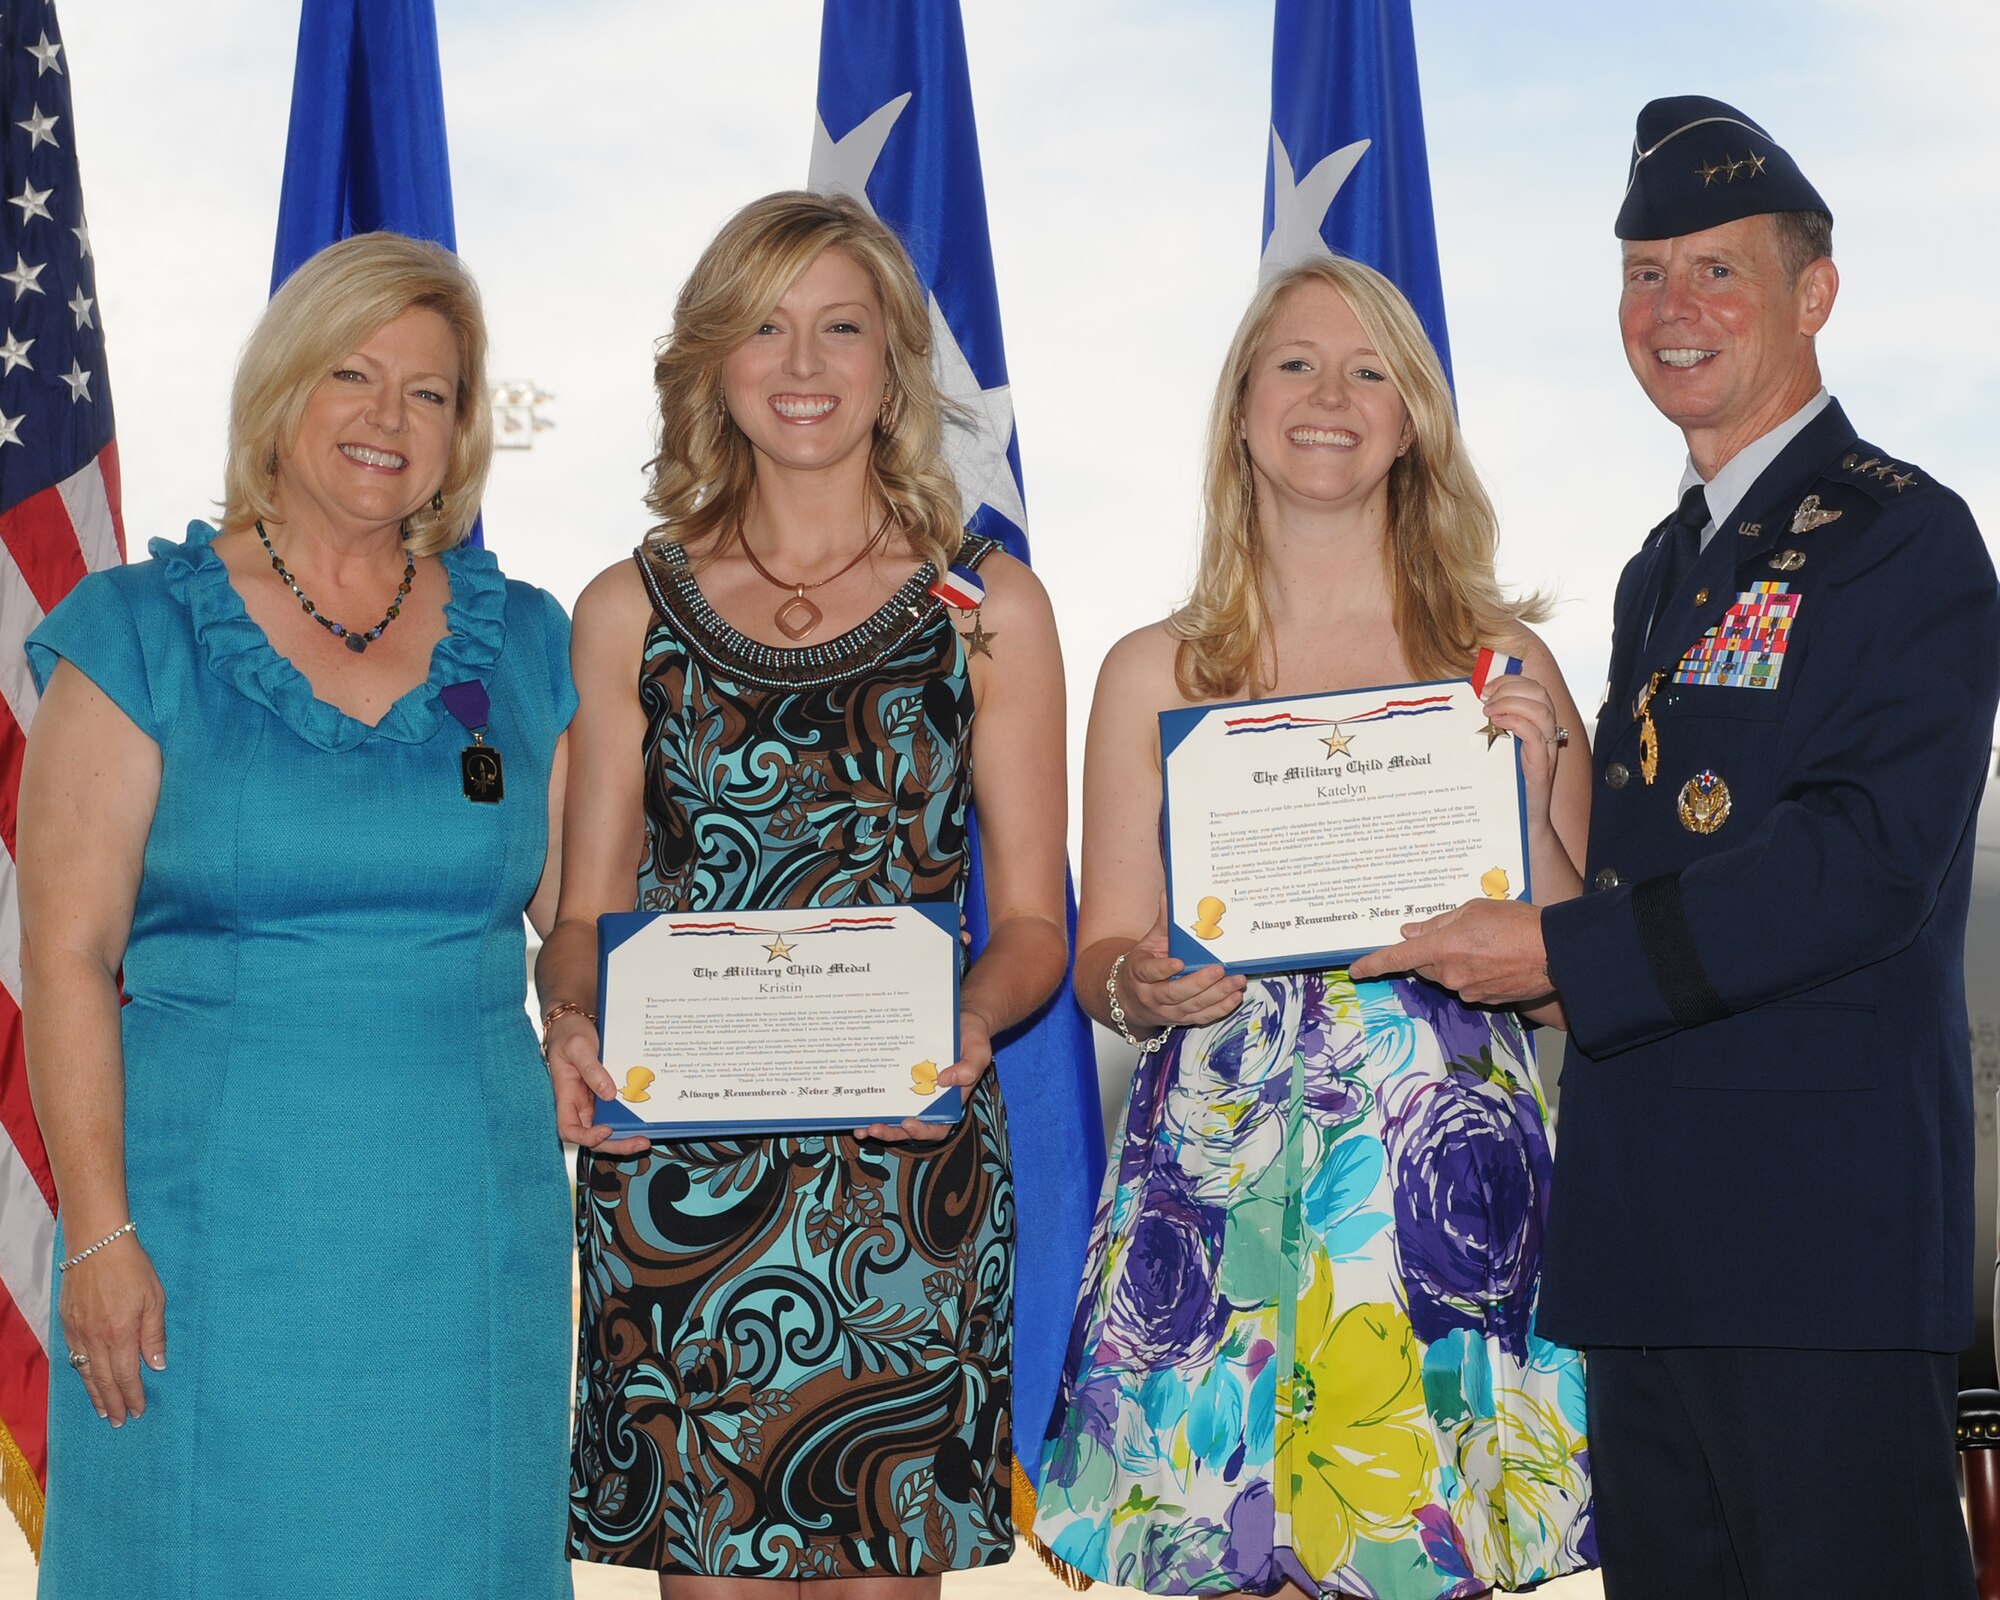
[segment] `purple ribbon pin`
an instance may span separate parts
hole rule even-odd
[[[490,718],[490,697],[483,683],[476,681],[466,681],[445,686],[440,693],[440,697],[447,710],[470,732],[478,732],[486,727]]]

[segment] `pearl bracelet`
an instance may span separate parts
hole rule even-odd
[[[125,1224],[69,1258],[58,1263],[56,1268],[60,1272],[67,1271],[127,1234],[137,1235],[136,1222],[128,1220]]]
[[[1118,976],[1129,955],[1129,951],[1115,958],[1108,972],[1105,985],[1110,1013],[1115,1026],[1125,1040],[1143,1055],[1153,1054],[1164,1046],[1172,1031],[1171,1025],[1144,1042],[1133,1031],[1119,997],[1117,986]]]

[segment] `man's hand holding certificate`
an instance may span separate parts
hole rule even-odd
[[[621,913],[599,918],[601,1055],[617,1094],[598,1103],[598,1120],[622,1136],[695,1137],[725,1133],[864,1128],[877,1136],[903,1137],[907,1122],[953,1124],[963,1105],[949,1069],[958,1060],[958,914],[954,905],[777,911]]]
[[[1233,973],[1335,966],[1399,939],[1403,925],[1474,899],[1523,900],[1529,895],[1524,794],[1514,740],[1490,721],[1481,702],[1482,682],[1458,680],[1165,712],[1160,719],[1166,818],[1171,953],[1192,968],[1219,963]]]

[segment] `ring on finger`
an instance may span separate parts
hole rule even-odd
[[[91,1358],[86,1353],[72,1350],[68,1355],[68,1360],[73,1369],[80,1371],[90,1365]]]
[[[1565,728],[1559,725],[1548,742],[1552,748],[1563,748],[1567,746],[1570,740],[1570,732]]]

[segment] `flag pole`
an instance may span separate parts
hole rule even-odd
[[[995,538],[1017,559],[1029,561],[1027,521],[962,20],[957,0],[825,0],[810,188],[851,195],[899,233],[930,299],[934,369],[951,408],[944,448],[970,532]],[[1054,1404],[1078,1294],[1104,1157],[1092,1031],[1067,978],[1037,1015],[996,1041],[995,1059],[1012,1151],[1017,1223],[1013,1329],[1012,1477],[1015,1527],[1064,1580],[1080,1588],[1090,1582],[1037,1544],[1031,1536],[1042,1441]],[[987,925],[976,817],[969,816],[966,917],[975,958],[987,938]],[[1069,942],[1075,950],[1075,901],[1066,887]]]

